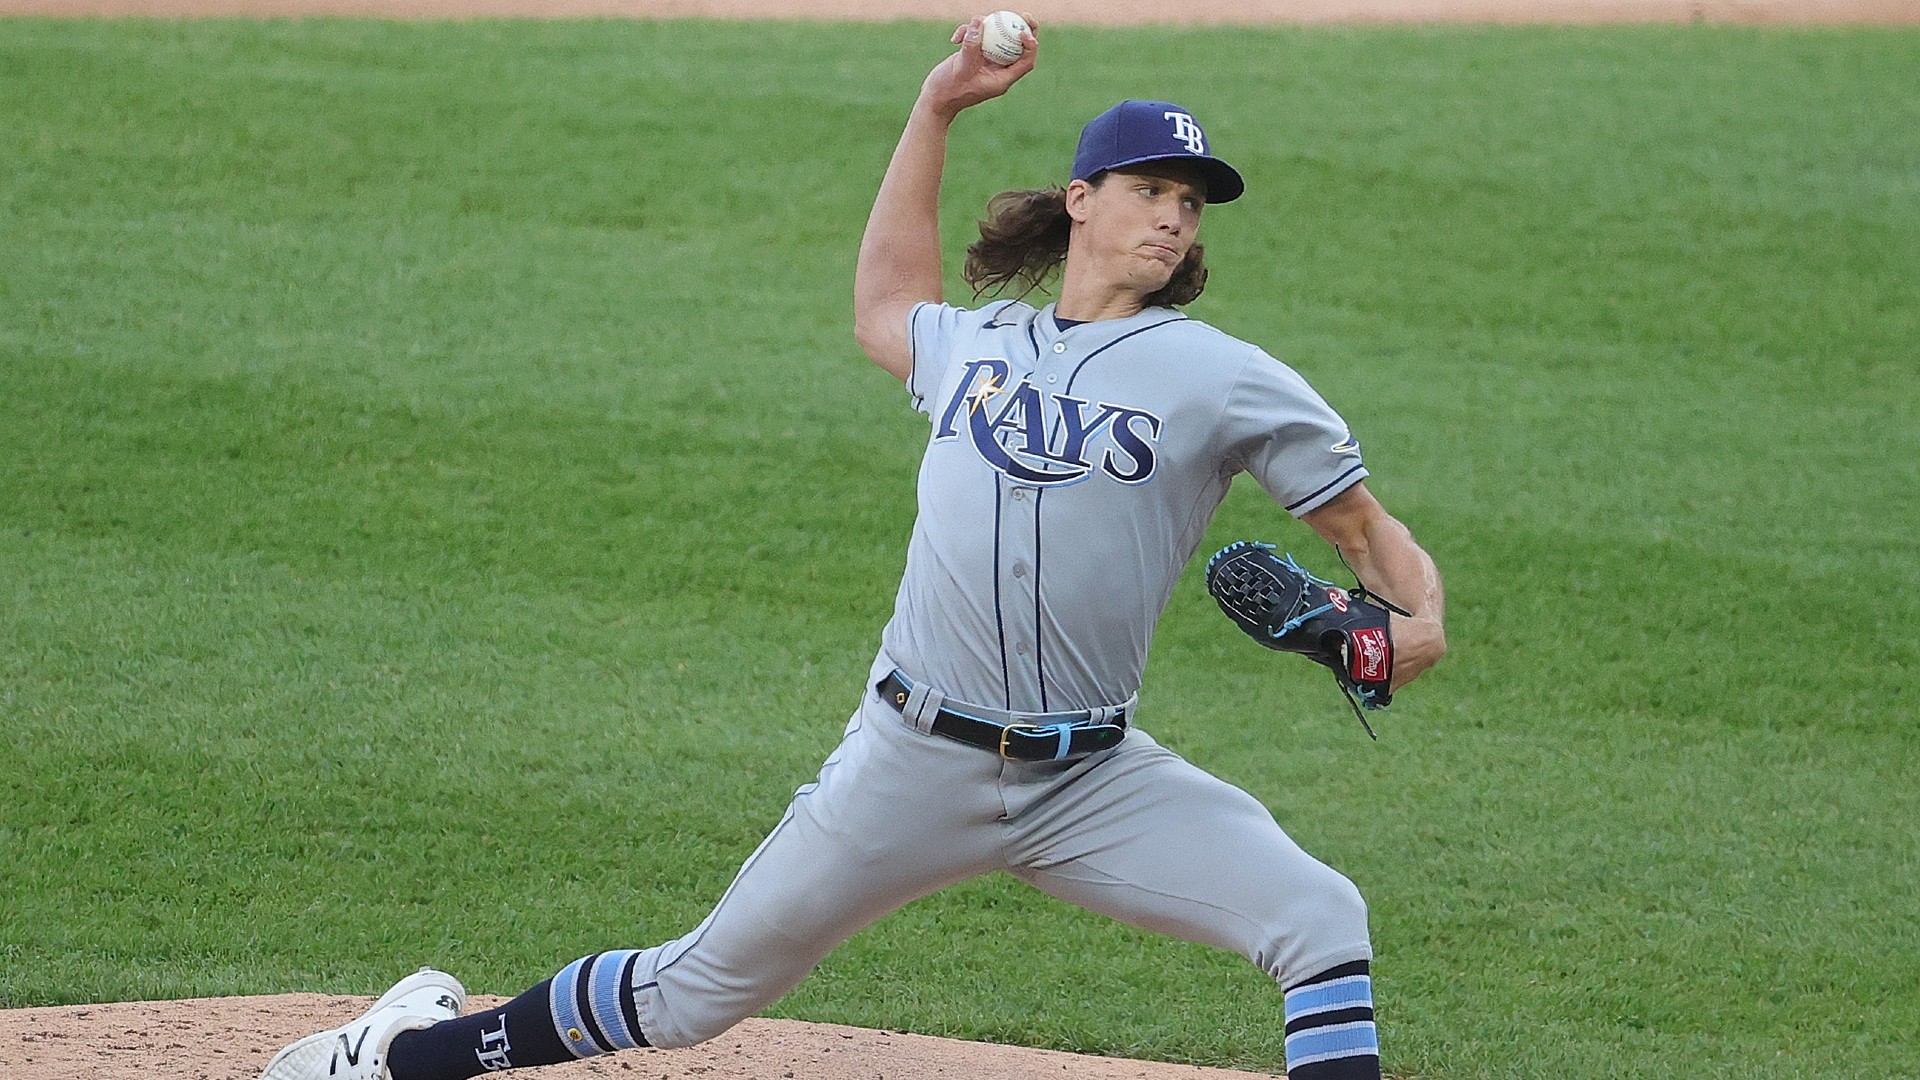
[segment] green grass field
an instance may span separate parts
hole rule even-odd
[[[840,732],[898,582],[925,422],[851,343],[850,268],[871,195],[942,28],[885,25],[852,57],[818,25],[62,21],[0,20],[0,784],[0,1005],[291,991],[373,992],[422,961],[448,967],[477,991],[512,994],[588,950],[655,943],[694,924]],[[1187,576],[1156,639],[1144,721],[1165,742],[1259,796],[1306,846],[1356,879],[1372,903],[1387,1067],[1424,1078],[1920,1077],[1920,634],[1920,33],[1692,29],[1049,32],[1042,69],[956,129],[945,222],[954,258],[988,194],[1061,178],[1081,121],[1125,95],[1191,105],[1253,187],[1207,217],[1213,284],[1192,312],[1287,358],[1355,423],[1381,494],[1448,574],[1453,655],[1363,736],[1323,673],[1248,646]],[[1078,1050],[1279,1070],[1280,996],[1243,960],[1121,928],[991,877],[916,904],[855,938],[776,1009],[781,1015]],[[1208,543],[1262,535],[1331,571],[1332,556],[1247,484],[1228,499]]]

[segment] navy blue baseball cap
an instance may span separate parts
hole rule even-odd
[[[1100,172],[1164,160],[1184,160],[1197,166],[1205,179],[1208,203],[1224,203],[1240,197],[1246,185],[1237,170],[1209,152],[1206,136],[1190,112],[1170,102],[1125,100],[1093,119],[1083,129],[1073,162],[1072,179],[1089,180]]]

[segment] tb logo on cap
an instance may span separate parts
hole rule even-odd
[[[1205,135],[1189,113],[1174,111],[1166,111],[1163,115],[1174,122],[1173,138],[1184,143],[1193,155],[1206,155]]]

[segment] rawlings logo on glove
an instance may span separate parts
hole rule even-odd
[[[1390,682],[1392,661],[1390,637],[1386,626],[1377,628],[1365,627],[1349,632],[1351,662],[1348,674],[1357,683]],[[1381,701],[1382,707],[1389,702]]]
[[[1347,591],[1307,572],[1290,556],[1277,556],[1273,545],[1243,540],[1223,548],[1208,560],[1205,584],[1225,614],[1243,631],[1268,648],[1302,655],[1329,668],[1370,737],[1376,737],[1362,710],[1384,708],[1390,704],[1393,660],[1390,614],[1409,614],[1367,590],[1362,583]]]

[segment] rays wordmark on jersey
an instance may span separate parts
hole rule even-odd
[[[1009,387],[1007,360],[989,357],[968,361],[953,394],[944,407],[934,439],[936,443],[964,436],[988,465],[1017,483],[1039,487],[1058,487],[1078,483],[1098,471],[1125,485],[1143,484],[1152,478],[1157,462],[1156,453],[1163,419],[1147,410],[1106,402],[1096,402],[1040,389],[1028,377]]]

